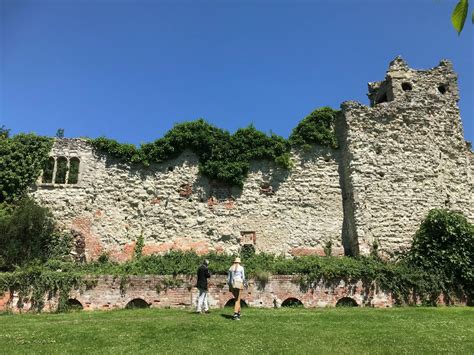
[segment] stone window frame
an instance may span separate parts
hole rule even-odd
[[[55,156],[51,156],[47,159],[54,159],[53,171],[52,175],[51,182],[43,182],[44,176],[44,171],[42,172],[41,177],[41,185],[51,186],[55,185],[64,186],[77,186],[81,181],[81,170],[82,162],[79,156],[72,156],[59,155]],[[56,176],[58,169],[58,160],[66,158],[66,170],[65,179],[64,183],[56,183]],[[71,160],[77,161],[78,166],[77,169],[78,170],[77,175],[77,181],[73,183],[69,182],[69,175],[71,164]]]
[[[252,230],[253,231],[247,230],[245,230],[240,232],[239,244],[242,246],[245,245],[251,245],[255,246],[256,244],[256,231]]]

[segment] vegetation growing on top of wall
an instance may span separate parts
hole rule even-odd
[[[47,164],[48,159],[48,155],[52,147],[53,139],[32,134],[19,134],[12,137],[9,136],[9,131],[3,127],[0,130],[0,203],[5,201],[10,202],[18,198],[24,194],[29,186],[33,184],[40,174],[41,169]]]
[[[91,140],[94,148],[129,163],[141,163],[147,166],[153,163],[160,163],[176,157],[186,149],[190,149],[198,155],[200,163],[199,167],[200,173],[214,179],[234,185],[242,186],[250,167],[250,161],[260,159],[270,159],[280,166],[287,169],[291,167],[290,153],[291,145],[295,147],[316,144],[337,148],[337,144],[334,129],[334,121],[338,112],[328,107],[324,107],[314,111],[297,126],[288,140],[274,134],[268,135],[251,126],[238,130],[233,134],[209,124],[202,119],[194,121],[177,124],[161,138],[151,143],[144,144],[137,148],[131,144],[121,144],[114,140],[103,137]]]
[[[338,112],[329,107],[323,107],[316,110],[302,120],[293,131],[289,139],[290,143],[295,146],[303,146],[311,144],[318,144],[337,149],[338,145],[334,127],[335,123],[335,119],[338,113]]]

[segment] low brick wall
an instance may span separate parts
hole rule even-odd
[[[75,300],[81,304],[84,310],[101,310],[125,308],[129,302],[137,299],[144,300],[151,308],[194,308],[197,302],[198,290],[194,287],[196,283],[195,278],[187,276],[179,276],[175,278],[168,276],[131,276],[124,280],[118,277],[110,276],[86,277],[88,287],[84,286],[79,289],[72,290],[69,295],[70,300]],[[334,307],[342,298],[349,297],[360,306],[385,307],[392,307],[393,301],[391,296],[379,290],[373,285],[365,285],[361,282],[347,284],[343,280],[329,284],[320,282],[308,288],[303,288],[299,285],[297,277],[293,276],[279,275],[270,277],[267,283],[263,283],[257,280],[249,280],[248,288],[244,290],[242,299],[248,306],[266,308],[281,307],[288,299],[295,299],[301,302],[304,307]],[[211,308],[220,308],[232,301],[233,297],[229,290],[225,276],[212,276],[209,282],[209,303]],[[7,294],[0,298],[0,310],[27,311],[31,309],[31,304],[28,300],[24,301],[22,310],[18,308],[18,294]],[[49,298],[45,297],[45,304],[44,311],[55,311],[58,303],[58,296]]]

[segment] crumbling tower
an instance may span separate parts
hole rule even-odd
[[[342,118],[339,129],[339,137],[342,150],[341,181],[345,217],[343,235],[346,253],[353,254],[366,254],[375,247],[388,254],[394,254],[408,247],[421,221],[431,208],[446,208],[462,212],[472,221],[474,217],[472,154],[469,143],[465,142],[457,103],[459,99],[456,75],[450,62],[444,60],[436,67],[426,71],[410,69],[402,58],[398,57],[391,62],[384,81],[368,83],[370,107],[351,101],[342,103]]]

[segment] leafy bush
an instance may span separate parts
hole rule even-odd
[[[33,184],[40,174],[42,168],[46,166],[48,161],[48,155],[52,147],[53,140],[50,138],[37,136],[33,134],[18,134],[11,138],[8,134],[8,130],[2,129],[4,133],[0,134],[0,203],[5,201],[10,202],[18,198],[24,194],[29,186]]]
[[[314,111],[300,122],[294,130],[289,138],[290,144],[303,147],[310,144],[317,144],[334,148],[338,148],[337,138],[336,138],[334,126],[336,118],[339,112],[329,107],[322,107]]]
[[[441,281],[439,287],[444,290],[455,289],[469,293],[471,297],[474,295],[474,226],[468,222],[466,218],[461,214],[440,209],[431,210],[414,237],[411,249],[407,257],[408,264],[416,268],[426,272]]]
[[[68,254],[72,245],[72,240],[70,236],[66,236],[60,235],[55,232],[54,223],[51,213],[45,208],[39,206],[34,200],[25,197],[20,200],[14,205],[0,204],[0,260],[3,262],[0,265],[0,270],[10,270],[17,266],[22,266],[34,260],[46,261],[49,258],[59,258]]]

